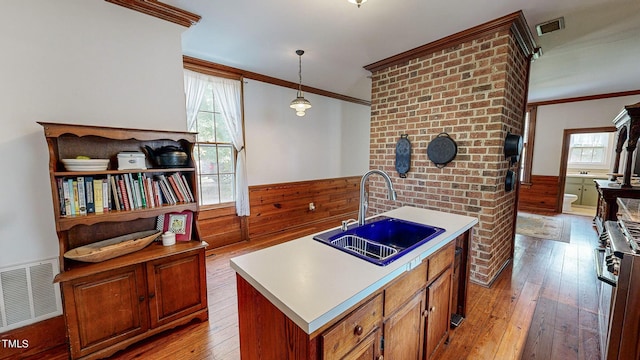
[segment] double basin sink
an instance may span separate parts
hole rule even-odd
[[[445,229],[384,216],[379,216],[369,220],[363,225],[352,224],[346,230],[336,229],[316,235],[314,239],[323,243],[380,266],[385,266],[428,241],[443,233]]]

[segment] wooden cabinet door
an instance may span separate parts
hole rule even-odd
[[[430,358],[441,343],[447,338],[450,324],[450,308],[451,290],[452,272],[450,267],[431,284],[427,288],[427,305],[426,312],[427,316],[426,323],[426,336],[425,347],[426,359]]]
[[[422,359],[422,334],[424,334],[423,323],[424,325],[423,316],[425,295],[423,289],[396,312],[386,319],[383,325],[384,346],[383,350],[384,358],[389,359],[418,360]]]
[[[207,304],[205,264],[204,263],[204,248],[199,250],[155,260],[147,263],[148,291],[151,327],[156,327],[198,310],[206,308]]]
[[[135,265],[92,275],[62,284],[69,336],[71,356],[75,358],[86,355],[134,336],[145,332],[148,328],[147,308],[144,270],[142,266]]]
[[[373,333],[368,336],[363,340],[349,353],[342,358],[344,360],[375,360],[380,359],[379,355],[380,349],[380,330],[376,329]]]

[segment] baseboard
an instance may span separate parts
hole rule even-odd
[[[470,282],[483,287],[487,288],[491,288],[492,286],[495,282],[500,276],[503,272],[506,267],[512,262],[512,258],[506,260],[494,277],[487,283],[481,283],[477,281],[476,281],[472,278],[470,278]]]
[[[0,347],[0,359],[20,359],[27,358],[62,345],[67,345],[65,323],[64,317],[61,315],[0,334],[0,338],[1,342]]]

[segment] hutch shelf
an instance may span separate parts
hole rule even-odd
[[[196,133],[91,126],[40,122],[43,127],[49,153],[49,171],[55,223],[59,246],[60,272],[54,280],[61,284],[64,309],[71,359],[105,358],[142,339],[196,319],[205,322],[208,318],[205,261],[206,243],[199,241],[198,233],[193,233],[189,241],[178,241],[175,245],[165,246],[156,241],[138,251],[101,262],[85,263],[64,258],[67,251],[96,242],[135,232],[156,229],[158,217],[163,218],[165,214],[189,211],[194,213],[198,211],[198,197],[195,166],[191,158],[185,167],[167,168],[154,168],[148,161],[146,169],[118,170],[117,155],[124,151],[139,151],[146,146],[153,148],[176,146],[192,154]],[[118,209],[114,198],[117,192],[104,192],[102,212],[97,209],[86,214],[68,213],[61,185],[67,181],[87,178],[103,180],[105,185],[110,183],[107,179],[131,176],[153,179],[178,173],[194,199],[184,198],[180,201],[156,201]],[[75,159],[78,155],[96,159],[109,159],[107,170],[91,171],[66,171],[61,159]]]

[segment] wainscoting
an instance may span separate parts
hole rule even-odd
[[[251,214],[248,219],[248,236],[250,240],[261,239],[278,233],[305,228],[324,228],[340,225],[341,220],[357,217],[359,194],[359,188],[360,176],[338,178],[255,186],[249,187]],[[309,209],[312,202],[314,209]]]
[[[357,217],[360,176],[261,185],[249,187],[250,210],[251,214],[247,219],[236,216],[234,207],[219,208],[200,211],[196,221],[196,228],[200,239],[209,243],[209,250],[246,241],[263,241],[274,236],[279,236],[286,232],[300,236],[339,225],[342,220]],[[313,209],[309,208],[313,203]]]
[[[518,210],[524,211],[553,212],[559,212],[557,201],[559,194],[559,176],[548,176],[532,175],[530,185],[521,184],[518,205]]]

